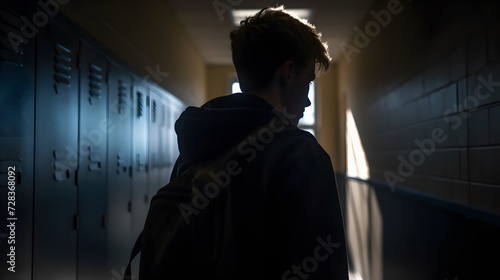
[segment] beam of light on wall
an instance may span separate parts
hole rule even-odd
[[[383,219],[378,202],[376,193],[368,183],[359,180],[347,179],[346,184],[346,229],[350,258],[352,261],[351,265],[350,280],[358,279],[375,280],[383,280]],[[348,108],[346,111],[346,144],[347,166],[347,176],[353,178],[357,178],[365,180],[369,179],[369,167],[365,152],[352,111]]]
[[[235,9],[231,11],[233,19],[233,22],[235,26],[239,26],[241,21],[245,20],[247,17],[252,16],[259,12],[261,10],[259,9]],[[308,9],[285,9],[286,12],[294,15],[302,19],[308,20],[312,12]]]
[[[380,209],[376,192],[367,183],[352,179],[346,179],[346,229],[348,248],[351,262],[350,267],[349,279],[352,280],[364,279],[369,280],[383,280],[383,217]]]
[[[349,272],[349,280],[363,280],[363,279],[359,273],[357,272]]]
[[[358,178],[366,180],[369,179],[369,168],[364,149],[359,134],[357,126],[352,113],[350,109],[347,109],[346,116],[346,137],[347,171],[347,175],[350,177]]]

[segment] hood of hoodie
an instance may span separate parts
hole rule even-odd
[[[200,107],[191,106],[186,108],[175,123],[175,130],[177,134],[178,146],[181,158],[185,163],[190,164],[209,159],[232,148],[246,138],[250,133],[271,120],[276,114],[271,105],[260,97],[251,94],[237,93],[213,99]]]

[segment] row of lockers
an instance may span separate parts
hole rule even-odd
[[[117,63],[72,31],[52,21],[38,30],[36,37],[17,46],[21,51],[17,52],[9,39],[14,34],[23,37],[20,15],[1,7],[0,53],[0,201],[0,279],[94,279],[119,279],[128,260],[133,243],[143,226],[151,198],[157,190],[168,182],[173,165],[178,154],[174,123],[185,106],[179,100],[164,90],[149,83]],[[7,169],[14,165],[16,171],[15,208],[15,230],[11,231],[5,225],[9,216],[7,209]],[[11,246],[15,246],[15,274],[7,269],[13,265],[7,261],[12,260]],[[15,239],[15,245],[8,242]]]

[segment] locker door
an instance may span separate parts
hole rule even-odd
[[[80,76],[79,130],[80,166],[78,173],[78,210],[80,221],[78,236],[78,279],[108,279],[106,261],[106,242],[107,198],[107,133],[114,133],[110,129],[110,124],[107,114],[107,89],[106,78],[108,67],[106,57],[89,47],[85,42],[81,42],[79,62]]]
[[[161,156],[160,145],[160,133],[162,118],[162,100],[160,96],[161,92],[157,89],[151,86],[150,91],[150,105],[149,140],[149,157],[150,161],[149,166],[149,173],[148,177],[149,181],[149,197],[152,197],[157,191],[159,187],[160,181]]]
[[[78,125],[78,74],[77,67],[78,41],[71,33],[54,23],[50,22],[44,27],[39,29],[37,45],[36,83],[35,182],[33,265],[33,279],[47,280],[76,279],[77,235],[76,229],[78,225],[77,210],[77,190],[75,172],[79,166]]]
[[[179,155],[177,140],[177,135],[175,131],[175,123],[184,109],[184,106],[178,99],[171,95],[169,95],[170,111],[170,122],[169,133],[170,145],[169,150],[170,158],[173,165]]]
[[[162,98],[160,113],[160,119],[159,138],[160,172],[159,181],[158,187],[162,187],[168,183],[172,168],[173,163],[171,163],[169,152],[169,146],[171,141],[168,135],[170,115],[169,104],[167,98],[168,93],[164,92]]]
[[[35,45],[34,41],[19,45],[21,52],[17,53],[8,40],[10,31],[18,37],[22,36],[20,15],[0,6],[0,123],[0,203],[1,207],[0,216],[1,223],[0,234],[0,261],[2,268],[0,272],[0,279],[11,279],[16,280],[31,279],[32,258],[33,188],[34,140],[34,117]],[[10,222],[14,223],[15,231],[11,231],[6,227]],[[14,172],[13,182],[9,183],[9,170]],[[10,246],[15,246],[14,256],[10,250]],[[14,273],[7,270],[14,265]],[[9,205],[8,198],[12,197]],[[15,236],[14,241],[9,237]],[[9,264],[12,258],[13,262]]]
[[[149,105],[150,105],[148,88],[142,81],[138,79],[134,81],[133,96],[133,108],[132,127],[133,131],[132,136],[133,145],[132,184],[132,235],[134,239],[139,235],[143,228],[149,204],[148,187],[148,179],[147,175],[148,169],[148,133]]]
[[[109,270],[111,276],[117,279],[116,274],[121,275],[121,272],[127,264],[134,240],[131,234],[131,137],[132,100],[131,98],[132,90],[132,80],[127,71],[114,64],[110,63],[108,81],[109,88],[108,103],[108,117],[109,121],[108,128],[108,216],[108,229],[107,242]]]

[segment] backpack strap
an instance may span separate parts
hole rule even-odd
[[[132,262],[135,258],[140,252],[141,250],[142,236],[142,232],[141,232],[136,241],[133,247],[131,254],[130,259],[124,274],[123,279],[124,280],[132,280],[131,270],[131,266]]]

